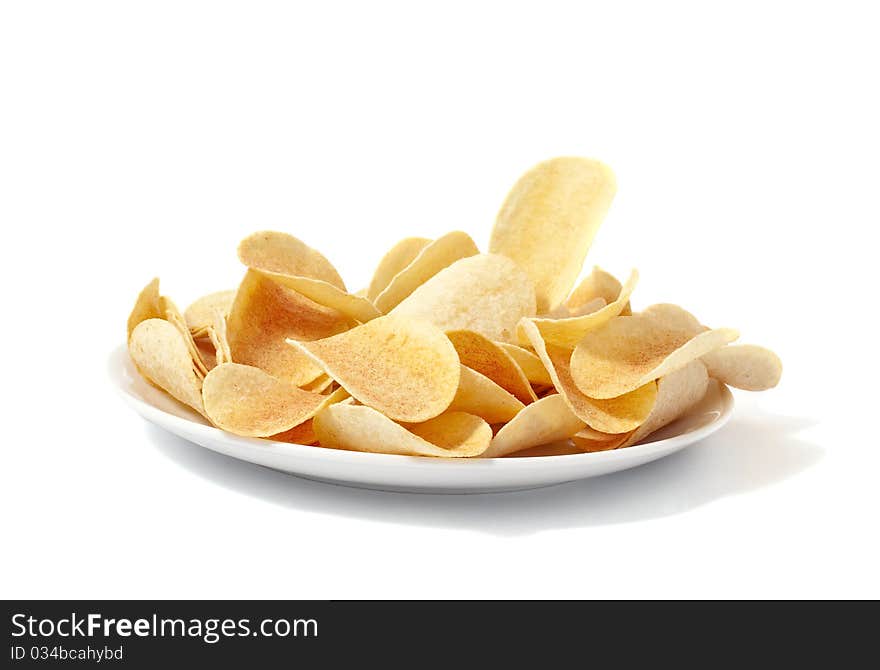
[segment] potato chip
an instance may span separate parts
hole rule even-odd
[[[314,380],[300,387],[305,390],[317,393],[322,393],[330,387],[335,382],[332,378],[325,374],[321,374]]]
[[[614,450],[621,447],[628,439],[631,433],[617,434],[606,434],[587,427],[570,437],[574,446],[581,452],[594,452]]]
[[[681,368],[659,379],[657,399],[651,413],[644,423],[631,434],[621,446],[626,447],[637,443],[656,431],[682,416],[703,398],[708,388],[709,380],[705,366],[696,359]]]
[[[308,419],[307,421],[284,432],[265,438],[274,441],[283,442],[308,446],[317,444],[318,439],[313,426],[313,419]]]
[[[137,368],[145,378],[168,393],[173,397],[204,414],[201,391],[202,381],[195,371],[192,358],[184,338],[179,329],[169,322],[160,318],[149,318],[137,324],[133,330],[128,344],[131,357]]]
[[[216,292],[203,296],[187,307],[183,314],[185,322],[195,338],[200,330],[214,324],[214,312],[219,311],[223,316],[228,315],[236,293],[234,290]]]
[[[595,160],[572,157],[560,157],[540,163],[520,178],[513,188],[502,206],[491,234],[489,252],[506,255],[524,269],[535,285],[538,313],[547,312],[564,301],[581,271],[585,257],[616,192],[616,181],[610,168]]]
[[[661,320],[640,315],[616,317],[600,328],[589,333],[578,343],[570,359],[571,376],[581,392],[592,398],[604,399],[618,397],[685,366],[690,362],[736,339],[739,335],[735,330],[723,328],[703,332],[695,336],[686,331],[665,326]]]
[[[219,364],[232,362],[231,349],[228,341],[227,324],[227,316],[218,309],[214,311],[212,322],[208,329],[208,337],[214,346],[215,352],[215,364]]]
[[[204,377],[207,373],[208,369],[200,354],[199,350],[182,314],[172,300],[164,295],[159,298],[159,305],[165,319],[178,329],[181,334],[188,349],[196,372],[200,377]]]
[[[430,239],[418,237],[408,237],[397,243],[381,260],[375,271],[369,286],[366,291],[365,297],[374,302],[381,292],[387,287],[394,277],[408,266],[431,241]]]
[[[543,386],[552,386],[552,381],[539,357],[531,351],[517,345],[507,343],[497,342],[496,344],[510,356],[521,370],[532,385]]]
[[[600,327],[619,315],[628,304],[631,295],[638,281],[638,272],[633,270],[617,299],[596,311],[573,317],[557,319],[537,318],[532,320],[543,338],[547,343],[562,347],[573,348],[587,333]],[[519,342],[523,344],[528,343],[528,339],[520,327],[518,331]]]
[[[166,318],[160,304],[159,282],[159,278],[154,278],[139,294],[135,304],[127,320],[127,333],[129,337],[136,326],[143,321],[152,318]]]
[[[775,387],[781,378],[782,362],[774,352],[760,346],[747,344],[723,347],[704,355],[701,359],[706,366],[710,376],[726,384],[740,389],[752,391],[762,391]]]
[[[313,426],[321,446],[368,452],[417,456],[448,457],[471,457],[480,455],[487,449],[492,438],[492,428],[481,418],[461,412],[448,412],[426,422],[404,426],[396,423],[380,412],[368,406],[337,404],[324,409],[313,419]]]
[[[499,345],[478,333],[467,330],[456,330],[445,333],[455,348],[462,364],[484,375],[510,393],[523,403],[529,403],[537,399],[527,377],[512,357]]]
[[[227,338],[233,362],[255,366],[280,379],[301,386],[310,383],[323,372],[322,368],[313,362],[311,358],[289,346],[285,340],[318,340],[346,331],[354,324],[349,318],[337,311],[321,306],[298,293],[273,282],[257,272],[249,270],[242,281],[227,320]]]
[[[202,394],[206,416],[218,427],[238,435],[252,437],[267,437],[288,431],[313,417],[317,411],[341,397],[333,398],[302,390],[293,384],[276,378],[256,367],[234,363],[227,363],[218,366],[209,372],[203,383]]]
[[[434,418],[447,409],[456,394],[460,378],[460,366],[458,354],[449,339],[437,328],[426,321],[394,315],[387,315],[330,338],[309,342],[288,341],[291,346],[306,354],[355,398],[364,404],[374,408],[396,421],[419,422]]]
[[[571,350],[545,343],[537,326],[530,319],[524,319],[520,325],[550,375],[559,394],[563,396],[574,413],[591,428],[606,433],[624,433],[635,429],[648,417],[655,402],[657,391],[657,383],[651,382],[629,393],[610,399],[594,399],[583,394],[573,382],[569,365]]]
[[[211,329],[206,329],[205,336],[195,339],[195,343],[200,355],[201,359],[209,372],[213,368],[218,364],[217,359],[217,351],[216,346],[208,336],[208,331]]]
[[[489,447],[481,456],[487,458],[500,457],[529,448],[565,439],[584,427],[585,423],[573,413],[562,395],[556,394],[539,400],[527,406],[497,432],[492,440]]]
[[[416,289],[442,270],[460,259],[479,254],[479,250],[470,236],[463,232],[454,231],[435,240],[424,247],[410,263],[396,274],[374,300],[375,305],[382,313],[388,313],[412,293]]]
[[[289,276],[312,278],[325,282],[343,291],[347,290],[344,282],[332,264],[321,254],[298,239],[286,233],[271,231],[262,231],[251,235],[240,242],[238,249],[238,257],[246,267]]]
[[[287,288],[294,290],[318,304],[338,311],[357,321],[366,322],[381,315],[375,306],[366,298],[347,293],[343,290],[324,281],[307,277],[291,276],[262,270],[258,268],[251,268],[267,278]]]
[[[461,411],[478,416],[491,424],[508,422],[524,407],[523,403],[506,390],[487,377],[467,367],[462,365],[459,387],[447,411]]]
[[[664,303],[660,303],[649,306],[639,313],[641,316],[653,319],[661,324],[665,327],[684,331],[693,336],[710,329],[701,324],[698,319],[685,309],[675,304]]]
[[[597,304],[598,299],[602,301],[600,307],[613,302],[617,300],[622,290],[622,285],[616,277],[595,265],[591,273],[586,277],[565,301],[565,305],[573,314],[577,313],[582,314],[589,313],[596,310],[592,309],[583,312],[583,307]],[[628,305],[622,310],[621,315],[628,315],[632,312]]]
[[[516,324],[521,317],[535,315],[535,299],[534,288],[528,276],[510,260],[503,256],[489,254],[472,256],[459,260],[439,272],[415,290],[393,310],[394,314],[421,318],[430,321],[443,330],[472,330],[492,340],[511,342],[514,337]]]

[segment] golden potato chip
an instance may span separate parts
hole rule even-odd
[[[252,234],[240,242],[238,249],[238,256],[242,263],[249,268],[290,276],[310,278],[328,283],[344,292],[346,288],[342,279],[332,264],[321,254],[298,239],[286,233],[271,231],[263,231]]]
[[[415,317],[430,321],[443,330],[472,330],[492,340],[509,342],[514,338],[516,324],[521,317],[535,315],[535,299],[534,288],[528,276],[506,257],[492,254],[472,256],[459,260],[439,272],[415,290],[392,310],[393,314]]]
[[[208,369],[205,363],[202,359],[200,353],[193,337],[180,311],[171,299],[162,295],[159,299],[159,305],[165,319],[179,330],[190,353],[196,373],[202,378],[207,374]]]
[[[516,397],[487,377],[467,367],[462,365],[459,387],[447,411],[460,411],[478,416],[491,424],[509,422],[525,406]]]
[[[460,366],[458,354],[449,339],[437,328],[426,321],[394,315],[387,315],[330,338],[309,342],[288,341],[290,345],[309,356],[330,376],[359,401],[380,411],[395,421],[420,422],[436,417],[447,409],[456,394],[460,378]]]
[[[354,323],[338,311],[321,306],[298,293],[274,282],[257,272],[249,270],[242,281],[227,320],[227,339],[233,362],[255,366],[282,380],[301,386],[315,380],[323,371],[311,358],[286,344],[286,339],[305,340],[322,339],[348,330]]]
[[[208,331],[211,329],[206,329],[205,336],[195,339],[195,343],[200,355],[201,359],[209,372],[213,368],[218,364],[217,359],[217,351],[216,346],[208,335]]]
[[[216,367],[207,374],[202,387],[202,394],[206,416],[218,427],[238,435],[253,437],[268,437],[287,431],[313,417],[317,411],[340,397],[335,398],[305,391],[290,383],[276,378],[256,367],[234,363],[226,363]]]
[[[705,366],[700,361],[696,360],[659,379],[657,399],[651,413],[644,423],[631,434],[621,446],[630,446],[637,443],[656,431],[682,416],[703,398],[708,388],[709,380]]]
[[[214,311],[212,322],[208,329],[208,337],[214,346],[215,352],[215,364],[219,364],[232,362],[231,349],[228,341],[227,324],[227,319],[226,314],[218,309]]]
[[[550,375],[556,389],[565,399],[572,411],[591,428],[606,433],[624,433],[635,429],[648,417],[656,399],[657,383],[651,382],[629,393],[610,399],[594,399],[583,394],[574,383],[569,366],[570,350],[544,342],[536,325],[530,319],[524,319],[520,325]]]
[[[316,415],[313,421],[314,430],[322,446],[360,451],[417,456],[448,457],[476,457],[487,449],[492,438],[492,428],[481,418],[461,412],[449,412],[422,423],[404,426],[396,423],[380,412],[367,406],[357,405],[335,404],[324,409]]]
[[[654,320],[660,323],[667,328],[681,330],[686,332],[693,336],[705,331],[710,330],[701,324],[698,319],[685,309],[675,304],[661,303],[649,306],[639,313],[640,315]]]
[[[552,381],[543,364],[535,353],[517,345],[507,343],[497,342],[496,344],[510,356],[525,375],[527,379],[531,384],[539,386],[552,386]]]
[[[204,414],[201,391],[202,381],[195,371],[192,357],[183,336],[178,328],[166,320],[158,318],[149,318],[137,324],[133,330],[128,344],[131,357],[137,368],[145,378],[168,393],[173,397]]]
[[[374,302],[381,292],[387,287],[394,277],[408,266],[431,241],[430,239],[418,237],[409,237],[398,242],[381,260],[375,271],[369,286],[366,291],[365,297]]]
[[[781,378],[782,362],[774,352],[760,346],[747,344],[723,347],[702,356],[701,360],[707,368],[710,376],[726,384],[740,389],[752,391],[762,391],[775,387]]]
[[[610,168],[595,160],[573,157],[560,157],[540,163],[520,178],[502,205],[491,235],[489,252],[506,255],[522,267],[534,282],[537,296],[537,309],[539,313],[547,312],[564,301],[581,271],[585,257],[616,192],[616,181]]]
[[[587,427],[570,437],[574,446],[581,452],[594,452],[614,450],[621,447],[629,437],[631,433],[617,434],[606,434]]]
[[[281,433],[268,437],[269,440],[308,446],[316,444],[318,440],[314,430],[313,419],[309,419],[301,424]]]
[[[320,374],[316,379],[300,387],[305,390],[317,393],[322,393],[330,387],[334,382],[332,378],[325,374]]]
[[[318,304],[338,311],[360,322],[366,322],[381,315],[375,306],[365,298],[350,294],[324,281],[307,277],[291,276],[262,270],[258,268],[251,268],[267,278],[287,288],[294,290]]]
[[[531,320],[537,328],[544,340],[549,344],[569,348],[573,348],[587,333],[600,327],[612,319],[618,316],[629,303],[629,299],[638,281],[638,272],[633,270],[617,299],[596,311],[573,317],[557,319],[537,318]],[[520,327],[518,334],[521,344],[528,344],[528,339]]]
[[[585,423],[573,413],[562,395],[556,394],[541,399],[527,406],[497,432],[492,440],[489,447],[481,456],[488,458],[499,457],[533,447],[566,439],[584,427]]]
[[[685,366],[690,362],[736,339],[739,335],[735,330],[724,328],[703,332],[695,336],[686,331],[665,326],[660,320],[640,315],[616,317],[600,328],[589,333],[579,342],[572,355],[570,362],[571,375],[580,392],[592,398],[604,399],[618,397]]]
[[[219,311],[223,316],[228,315],[236,293],[234,290],[211,293],[200,298],[187,307],[183,314],[185,322],[195,338],[200,330],[213,325],[215,311]]]
[[[375,305],[382,313],[388,313],[416,289],[442,270],[460,259],[478,254],[479,250],[470,236],[463,232],[454,231],[437,239],[425,246],[411,262],[396,274],[374,300]]]
[[[600,308],[617,300],[622,290],[622,285],[618,279],[595,265],[592,271],[571,294],[565,302],[566,306],[572,314],[585,314],[597,310],[591,308],[584,311],[584,307],[591,307],[601,300]],[[628,316],[631,312],[628,304],[626,305],[620,313]]]
[[[166,318],[160,304],[159,282],[159,278],[154,278],[139,294],[135,304],[127,320],[127,333],[129,337],[136,326],[143,321],[152,318]]]
[[[455,330],[445,333],[455,348],[462,364],[484,375],[510,393],[523,403],[529,403],[537,399],[536,395],[523,371],[511,356],[499,345],[480,334],[469,330]]]

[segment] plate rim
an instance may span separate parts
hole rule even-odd
[[[719,384],[721,406],[718,418],[692,431],[655,441],[612,450],[559,455],[481,458],[443,458],[332,449],[327,449],[308,445],[235,435],[212,426],[174,415],[138,397],[124,387],[126,361],[132,371],[136,371],[128,356],[127,346],[121,343],[110,352],[106,371],[116,393],[140,415],[164,430],[163,421],[177,424],[184,432],[203,431],[208,439],[224,441],[231,445],[259,449],[270,447],[276,452],[293,457],[336,459],[342,462],[361,459],[374,464],[418,464],[429,468],[460,467],[464,464],[497,467],[529,469],[541,464],[593,462],[609,462],[631,458],[634,453],[660,451],[677,441],[688,437],[688,444],[695,443],[724,427],[732,417],[735,407],[734,397],[727,385]],[[199,444],[203,448],[210,448]]]

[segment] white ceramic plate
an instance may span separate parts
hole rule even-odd
[[[147,420],[176,435],[201,446],[232,457],[310,479],[351,486],[384,490],[433,493],[475,493],[508,491],[542,487],[597,476],[630,468],[664,457],[705,438],[722,427],[731,417],[734,404],[732,395],[724,385],[714,385],[704,400],[687,415],[649,437],[650,442],[623,449],[604,452],[488,459],[441,459],[344,451],[235,436],[210,426],[201,416],[145,382],[136,371],[125,348],[121,346],[110,356],[109,371],[112,381],[128,404]]]

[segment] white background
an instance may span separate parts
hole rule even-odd
[[[337,3],[5,2],[0,9],[0,225],[2,229],[2,548],[0,582],[3,597],[251,597],[274,598],[449,597],[878,597],[880,470],[876,297],[880,167],[877,19],[869,2],[659,3]],[[181,307],[204,292],[234,287],[242,274],[234,246],[249,231],[271,228],[289,231],[326,253],[354,291],[367,282],[380,255],[400,237],[467,229],[484,248],[498,206],[519,174],[541,159],[561,154],[596,156],[616,169],[620,192],[588,259],[622,276],[636,266],[643,276],[633,303],[680,302],[710,325],[738,327],[746,340],[778,350],[787,367],[780,387],[759,396],[738,392],[736,417],[724,431],[697,447],[633,471],[530,493],[450,497],[366,492],[308,482],[215,455],[148,426],[116,397],[105,375],[107,354],[124,340],[124,321],[137,292],[154,274]]]

